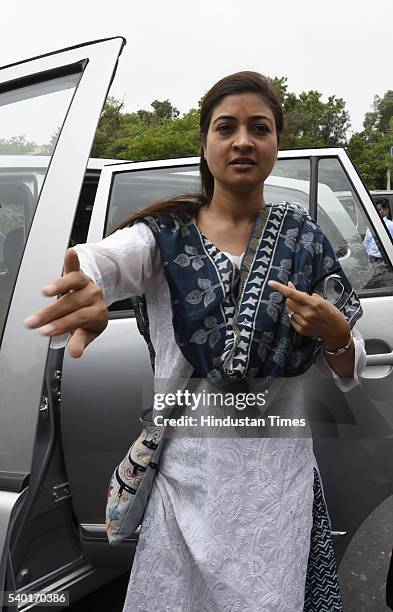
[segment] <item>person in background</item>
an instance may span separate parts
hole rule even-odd
[[[367,229],[363,244],[367,252],[371,263],[379,263],[383,262],[383,257],[370,230],[371,229]],[[384,198],[382,198],[375,203],[375,205],[377,210],[380,216],[384,221],[387,226],[390,233],[393,238],[393,222],[389,218],[389,206],[387,200]]]

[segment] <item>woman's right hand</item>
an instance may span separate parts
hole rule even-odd
[[[44,295],[49,296],[62,295],[59,299],[24,320],[26,327],[37,330],[42,334],[48,336],[54,336],[69,332],[71,336],[67,345],[68,351],[71,357],[78,358],[82,355],[85,348],[99,335],[104,331],[108,323],[108,310],[104,300],[101,288],[80,270],[78,255],[74,249],[69,248],[66,253],[64,261],[64,275],[42,289]]]

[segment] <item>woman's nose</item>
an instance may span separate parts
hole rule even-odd
[[[244,128],[245,129],[239,128],[236,132],[233,144],[234,148],[243,149],[249,149],[254,147],[254,144],[248,129]]]

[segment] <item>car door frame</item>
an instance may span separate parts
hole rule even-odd
[[[37,423],[48,354],[50,339],[24,327],[22,321],[29,315],[48,305],[48,301],[39,290],[51,280],[60,276],[91,146],[103,106],[116,69],[118,60],[125,43],[123,37],[114,37],[85,43],[12,64],[0,69],[0,94],[64,76],[71,73],[81,74],[65,116],[54,151],[49,164],[27,240],[10,304],[0,346],[0,411],[1,417],[0,440],[0,548],[2,555],[0,566],[0,592],[5,582],[12,525],[30,495],[25,483],[31,469]],[[18,427],[18,453],[11,447],[12,433]],[[50,257],[42,256],[43,239],[45,242],[45,253],[50,253]]]

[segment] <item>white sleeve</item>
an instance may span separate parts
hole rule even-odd
[[[366,366],[366,353],[364,339],[357,329],[353,328],[352,331],[355,353],[354,364],[354,372],[352,378],[341,378],[333,369],[328,362],[324,354],[323,350],[321,350],[315,363],[320,370],[325,374],[332,376],[337,386],[341,391],[345,392],[349,391],[358,385],[359,385],[359,378]]]
[[[88,276],[101,287],[105,302],[108,306],[114,302],[144,293],[146,282],[150,279],[161,262],[159,250],[153,234],[148,226],[144,223],[137,223],[131,227],[122,229],[96,243],[80,244],[73,247],[77,252],[82,272]],[[71,334],[67,333],[51,337],[50,347],[54,349],[64,348]]]
[[[156,267],[160,264],[160,256],[156,241],[149,227],[143,223],[137,223],[131,227],[122,229],[96,243],[79,244],[74,247],[78,255],[82,271],[102,288],[105,302],[108,305],[131,296],[142,295],[145,291],[145,284],[152,276]]]

